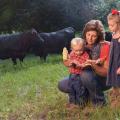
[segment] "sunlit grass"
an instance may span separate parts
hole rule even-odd
[[[57,55],[51,55],[53,56],[48,56],[47,62],[44,62],[39,59],[39,57],[30,56],[26,58],[25,58],[24,62],[21,66],[19,62],[18,62],[17,66],[13,66],[12,62],[9,60],[0,61],[0,120],[12,120],[14,117],[14,120],[41,120],[39,119],[48,120],[120,120],[120,109],[116,109],[118,110],[110,109],[109,105],[103,108],[95,108],[90,105],[86,108],[82,110],[82,109],[73,110],[72,112],[67,110],[66,111],[65,104],[66,104],[68,100],[68,96],[65,94],[60,92],[57,87],[58,81],[68,75],[68,73],[67,68],[64,67],[61,61],[61,56]],[[88,113],[84,110],[87,109]]]

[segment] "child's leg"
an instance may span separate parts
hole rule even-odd
[[[85,99],[86,90],[84,86],[83,87],[82,83],[80,79],[80,75],[78,75],[77,74],[76,79],[74,83],[74,88],[76,93],[75,96],[75,100],[77,105],[84,106],[84,105],[86,101],[85,102],[86,97]]]
[[[69,103],[71,103],[75,104],[75,92],[74,87],[75,75],[73,74],[71,74],[69,78],[69,86],[70,90],[69,95]]]
[[[74,86],[74,88],[76,92],[75,99],[75,103],[78,105],[83,105],[84,101],[83,100],[83,96],[81,96],[81,91],[82,93],[81,89],[82,91],[81,87],[82,87],[80,84],[80,80],[76,80]]]

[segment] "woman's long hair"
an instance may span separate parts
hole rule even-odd
[[[96,43],[99,43],[100,41],[104,41],[105,34],[104,36],[105,32],[104,27],[101,21],[99,20],[90,20],[87,24],[86,22],[84,29],[83,28],[82,38],[85,39],[86,42],[86,33],[90,31],[96,31],[97,33],[97,38]]]

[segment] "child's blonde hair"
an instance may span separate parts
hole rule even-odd
[[[111,11],[112,12],[108,14],[107,19],[108,20],[114,20],[115,22],[120,24],[120,11],[114,9]]]
[[[84,46],[84,40],[81,38],[73,38],[71,41],[71,47],[74,45],[76,45],[80,43],[82,43]]]

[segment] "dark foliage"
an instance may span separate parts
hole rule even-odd
[[[101,0],[74,0],[76,1],[70,0],[0,0],[0,32],[7,32],[11,33],[12,31],[13,30],[18,31],[22,31],[26,29],[34,28],[40,31],[46,31],[44,32],[52,31],[56,31],[60,29],[62,29],[66,27],[71,26],[78,30],[82,30],[85,23],[91,19],[99,19],[106,23],[106,16],[111,9],[112,8],[119,8],[120,2],[119,4],[119,0],[107,0],[109,1]]]

